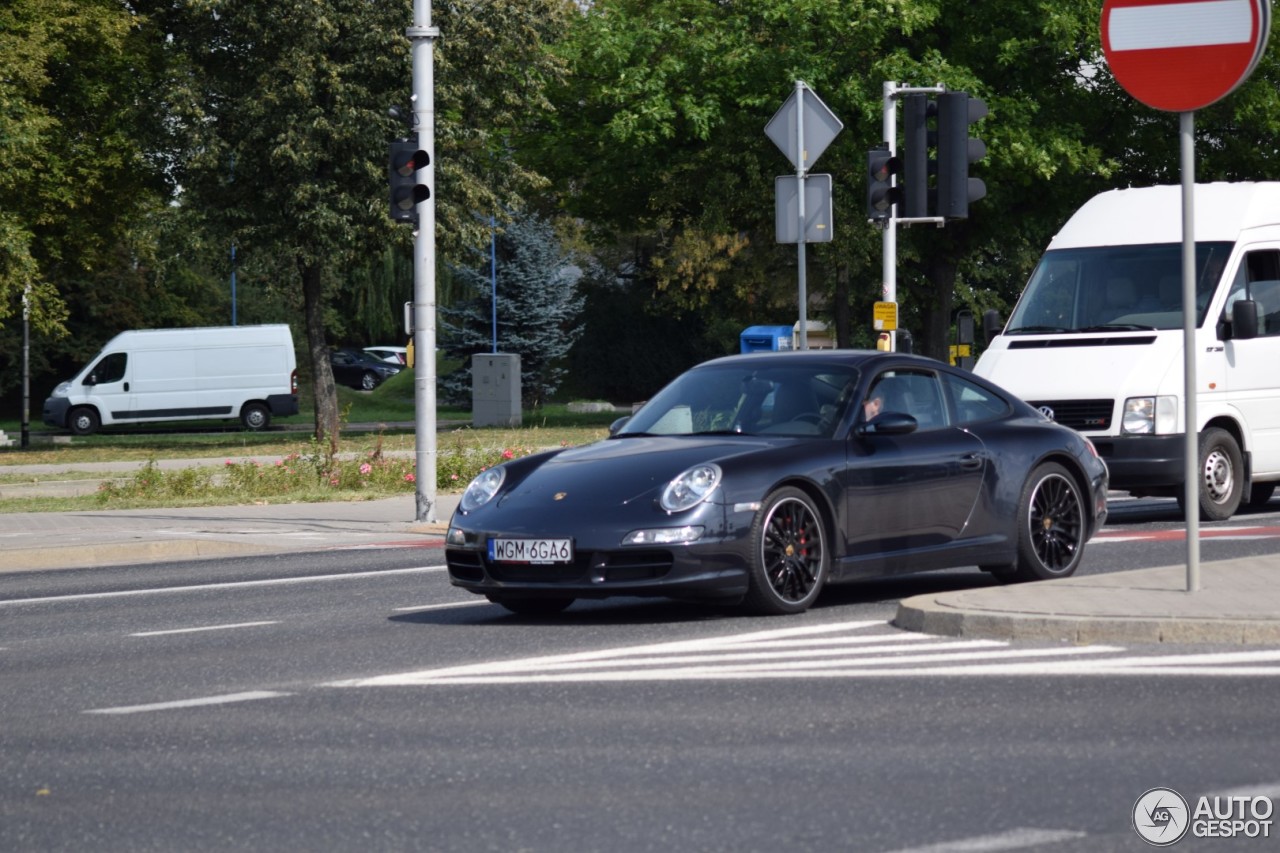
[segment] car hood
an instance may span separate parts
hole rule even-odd
[[[545,505],[553,501],[567,509],[575,507],[596,509],[655,499],[665,485],[680,473],[697,464],[708,462],[721,463],[738,456],[778,446],[784,440],[715,436],[644,436],[610,439],[566,450],[549,457],[522,477],[496,503],[506,510]]]

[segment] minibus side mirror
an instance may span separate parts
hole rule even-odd
[[[1220,337],[1224,340],[1232,339],[1245,340],[1257,337],[1258,323],[1257,302],[1247,299],[1240,299],[1232,304],[1230,325],[1224,330],[1226,334]]]
[[[989,309],[983,313],[982,319],[983,333],[988,343],[1001,333],[1004,325],[1004,322],[999,312],[995,309]]]

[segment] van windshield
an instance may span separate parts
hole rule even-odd
[[[1037,266],[1006,327],[1005,334],[1023,334],[1167,329],[1182,329],[1181,243],[1111,246],[1048,251]],[[1208,306],[1232,250],[1231,242],[1204,242],[1196,245],[1196,327],[1202,326]]]

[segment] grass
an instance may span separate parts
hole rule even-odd
[[[267,432],[247,432],[223,422],[208,422],[199,433],[191,423],[112,428],[54,445],[48,437],[67,433],[33,425],[31,447],[0,449],[0,486],[45,481],[103,479],[96,494],[71,497],[28,496],[0,498],[0,512],[39,512],[110,508],[201,506],[265,502],[305,502],[373,499],[416,491],[413,372],[406,370],[369,393],[339,387],[339,404],[344,423],[336,455],[313,441],[310,395],[300,400],[303,414],[276,420]],[[508,459],[550,448],[584,444],[605,437],[614,413],[573,413],[564,405],[553,405],[525,412],[521,428],[470,428],[470,410],[437,409],[437,491],[459,491],[479,471]],[[210,464],[163,470],[157,462],[170,459],[208,459]],[[75,467],[95,463],[120,463],[118,474],[91,473]],[[62,470],[36,476],[15,467],[36,464],[57,465]],[[21,423],[0,420],[0,428],[16,440]]]

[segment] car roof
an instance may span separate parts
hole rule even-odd
[[[889,363],[917,364],[923,367],[944,368],[949,367],[937,360],[914,354],[873,350],[836,349],[810,349],[812,350],[764,351],[726,356],[705,362],[698,367],[735,364],[748,365],[767,365],[794,362],[820,364],[838,364],[866,369]]]

